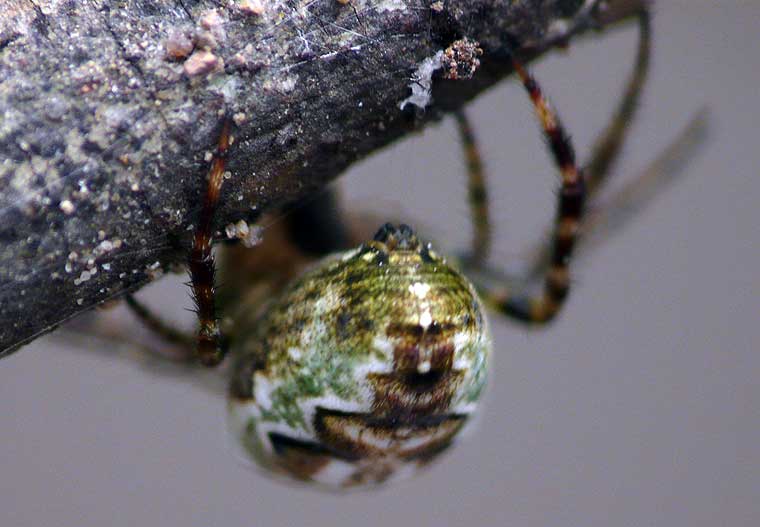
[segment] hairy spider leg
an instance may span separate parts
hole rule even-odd
[[[454,113],[456,120],[466,162],[467,171],[468,199],[472,218],[473,236],[470,253],[466,258],[468,265],[483,265],[491,248],[491,230],[488,207],[488,198],[483,164],[473,129],[464,111],[460,110]]]
[[[561,179],[553,238],[551,264],[545,274],[543,292],[536,296],[525,295],[521,292],[515,294],[506,289],[500,291],[488,290],[482,291],[483,299],[499,312],[524,322],[543,323],[550,321],[557,315],[569,293],[570,286],[569,265],[583,212],[586,197],[585,182],[583,174],[576,164],[573,146],[562,124],[535,80],[518,60],[513,59],[513,65],[532,101],[552,154],[560,172]]]
[[[295,248],[308,257],[321,256],[349,248],[352,242],[346,227],[342,220],[340,207],[334,191],[329,189],[319,193],[316,199],[303,200],[285,208],[282,221],[288,236]],[[211,257],[209,245],[211,234],[198,239],[203,233],[197,230],[193,246],[206,252],[203,256],[193,256],[201,265],[199,271],[191,272],[193,291],[199,319],[215,312],[216,303],[223,305],[236,305],[241,299],[236,295],[247,288],[247,283],[235,283],[233,275],[233,287],[226,288],[222,297],[214,289],[213,283],[196,283],[196,276],[206,280],[208,276],[214,277],[216,270],[214,261]],[[130,311],[150,329],[169,343],[176,345],[184,352],[177,360],[188,361],[196,360],[195,350],[198,345],[198,337],[174,328],[132,295],[126,295],[125,302]],[[222,184],[218,174],[223,173],[223,161],[229,142],[225,135],[230,133],[224,129],[215,158],[219,160],[212,167],[208,185],[217,187],[208,189],[204,207],[211,202],[212,210],[218,200],[218,187]],[[215,333],[219,336],[218,347],[224,352],[227,346],[225,335],[217,326]],[[202,309],[197,299],[207,301],[212,296],[215,302],[210,306],[215,311],[209,311],[208,304]],[[294,269],[285,266],[276,268],[285,278]],[[249,249],[238,248],[235,257],[239,258],[249,254]],[[213,365],[217,362],[203,362],[201,349],[196,353],[204,364]],[[205,323],[206,331],[214,333],[214,328]],[[208,222],[204,223],[202,216],[201,227],[210,228]],[[295,270],[304,263],[299,260],[295,265]],[[200,332],[204,331],[204,322],[200,321]],[[154,350],[153,354],[159,356],[165,355]],[[217,321],[218,317],[210,316],[210,320]],[[195,293],[200,288],[202,294]]]
[[[215,366],[224,358],[226,343],[220,331],[216,307],[215,274],[215,263],[212,250],[213,232],[212,228],[213,216],[218,204],[225,166],[226,157],[230,143],[230,119],[225,119],[213,159],[198,226],[194,234],[193,244],[188,263],[193,297],[200,328],[195,336],[188,335],[166,323],[148,308],[131,295],[125,297],[126,304],[136,317],[152,330],[170,343],[180,345],[182,349],[192,350],[194,344],[198,361],[207,366]],[[192,356],[188,354],[186,358],[190,361]]]
[[[645,9],[638,14],[639,36],[637,53],[633,68],[626,83],[620,102],[613,113],[610,121],[595,141],[589,161],[585,164],[584,171],[586,182],[587,199],[590,203],[597,195],[607,181],[612,168],[619,155],[623,142],[633,120],[638,107],[642,90],[648,76],[651,53],[651,23],[649,11]],[[527,282],[533,283],[540,278],[550,264],[552,249],[551,243],[542,242],[531,253],[530,263],[526,277]],[[551,240],[551,230],[540,239]],[[588,230],[586,226],[582,225],[584,232]]]
[[[224,357],[225,351],[217,314],[215,292],[215,263],[212,249],[213,233],[213,217],[219,201],[228,150],[230,143],[230,118],[225,118],[208,177],[208,182],[200,216],[198,226],[195,230],[193,243],[188,262],[192,289],[192,296],[195,303],[199,326],[197,334],[196,347],[198,359],[203,365],[214,366],[220,363]]]

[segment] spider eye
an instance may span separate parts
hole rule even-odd
[[[384,246],[373,242],[362,245],[359,251],[355,254],[355,258],[359,258],[368,262],[373,262],[379,266],[387,265],[389,256]]]
[[[426,242],[421,248],[419,252],[420,256],[425,263],[433,263],[439,259],[438,255],[432,250],[432,244]]]
[[[400,224],[398,227],[390,223],[386,223],[378,230],[373,239],[377,242],[384,244],[389,251],[399,250],[400,251],[417,251],[420,247],[419,241],[412,228],[405,224]]]

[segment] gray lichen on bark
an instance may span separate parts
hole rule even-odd
[[[0,1],[0,358],[70,317],[150,281],[164,269],[183,260],[204,187],[209,152],[213,149],[222,115],[234,115],[235,137],[228,164],[231,175],[225,182],[218,226],[243,219],[254,220],[262,211],[299,198],[338,175],[348,164],[455,108],[511,72],[506,57],[512,49],[531,57],[596,24],[597,0],[350,0],[262,0],[261,4],[239,0],[97,0],[89,2],[58,0]],[[472,81],[433,78],[432,103],[425,110],[399,109],[399,102],[410,96],[409,79],[421,63],[463,36],[480,44],[482,64]]]

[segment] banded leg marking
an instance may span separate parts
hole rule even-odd
[[[648,76],[651,54],[651,17],[649,11],[645,9],[638,14],[639,35],[636,58],[620,101],[608,124],[595,141],[590,158],[584,169],[588,197],[588,201],[593,200],[604,186],[619,155],[624,141],[639,105],[642,90]],[[551,244],[542,241],[531,253],[530,264],[527,268],[526,281],[534,284],[545,271],[550,264],[552,248]],[[582,227],[584,238],[589,229],[584,220]],[[550,239],[551,231],[540,239],[545,240]]]
[[[513,59],[513,65],[533,103],[544,133],[555,161],[560,170],[561,186],[559,191],[550,265],[545,274],[543,292],[535,297],[521,294],[514,295],[509,292],[497,293],[486,291],[483,295],[486,301],[502,313],[522,321],[534,323],[545,323],[554,318],[561,308],[568,295],[570,286],[569,265],[583,212],[586,195],[585,182],[582,171],[576,166],[574,149],[570,140],[558,117],[543,94],[538,84],[519,61]]]

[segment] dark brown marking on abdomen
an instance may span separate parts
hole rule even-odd
[[[444,448],[465,423],[467,417],[463,415],[428,415],[412,423],[403,423],[391,420],[379,420],[371,414],[358,414],[318,408],[315,417],[314,426],[318,437],[323,446],[342,459],[358,459],[370,457],[393,456],[403,459],[413,459],[424,456],[434,450]]]
[[[309,480],[326,466],[336,456],[331,452],[318,443],[293,438],[271,431],[269,438],[274,450],[278,457],[279,464],[290,473],[301,480]]]

